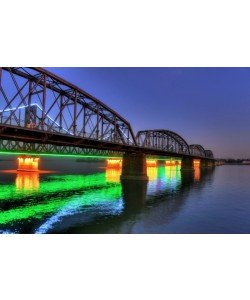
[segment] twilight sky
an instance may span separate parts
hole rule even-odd
[[[206,149],[211,149],[217,158],[240,157],[250,157],[250,68],[45,68],[60,76],[90,93],[118,112],[122,116],[130,122],[135,133],[139,130],[148,129],[167,129],[177,132],[190,144],[201,144]]]

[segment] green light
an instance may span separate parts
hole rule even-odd
[[[0,224],[4,224],[16,221],[32,218],[41,219],[45,217],[46,215],[55,213],[62,209],[66,208],[70,205],[70,209],[78,209],[84,206],[91,206],[99,203],[108,202],[113,202],[117,200],[121,197],[121,186],[113,186],[115,187],[104,188],[96,191],[92,191],[77,197],[73,196],[72,199],[64,198],[54,198],[50,202],[46,203],[38,204],[34,204],[28,205],[24,207],[12,209],[0,213]]]
[[[17,207],[4,211],[0,211],[0,224],[4,224],[31,218],[41,219],[50,214],[55,214],[60,210],[69,207],[72,209],[78,209],[83,206],[90,206],[100,203],[113,202],[121,198],[121,187],[120,183],[106,183],[105,173],[99,173],[85,176],[81,175],[72,175],[52,176],[46,177],[46,179],[39,184],[39,189],[28,191],[25,189],[18,189],[13,185],[5,185],[1,186],[0,195],[0,203],[10,202],[14,201],[21,207]]]
[[[116,156],[94,155],[75,154],[51,154],[43,153],[25,152],[18,152],[4,151],[0,151],[0,155],[29,155],[36,156],[53,157],[71,157],[78,158],[80,157],[85,158],[89,158],[94,159],[92,158],[100,159],[115,158],[119,159],[120,158],[123,156]]]
[[[36,197],[48,195],[61,193],[82,191],[87,189],[105,187],[103,186],[112,185],[111,183],[107,184],[105,173],[96,173],[98,174],[86,175],[54,175],[48,176],[45,180],[40,182],[38,190],[33,189],[29,190],[22,188],[18,187],[18,188],[14,185],[5,185],[1,186],[0,197],[0,201],[11,201],[16,200],[29,201],[29,198],[34,196]],[[22,175],[19,172],[18,176]],[[116,183],[116,185],[120,183]]]

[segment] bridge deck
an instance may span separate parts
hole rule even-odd
[[[82,148],[89,148],[103,150],[108,150],[120,152],[128,152],[143,153],[149,155],[159,156],[163,156],[170,157],[168,156],[181,157],[191,157],[195,159],[200,159],[211,160],[213,159],[205,157],[183,153],[178,153],[169,151],[165,151],[153,148],[149,148],[137,146],[134,146],[123,144],[87,138],[82,138],[71,135],[69,135],[58,133],[46,132],[39,130],[32,129],[32,130],[20,127],[14,126],[4,126],[0,124],[0,138],[7,140],[23,141],[28,143],[51,144],[59,146],[70,146]]]

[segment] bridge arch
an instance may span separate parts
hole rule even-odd
[[[202,157],[206,157],[206,153],[204,148],[200,145],[196,144],[191,144],[193,145],[189,145],[190,154]]]
[[[136,136],[136,140],[138,145],[139,146],[147,148],[159,149],[159,150],[172,152],[186,154],[190,154],[189,149],[189,147],[186,141],[178,134],[169,130],[160,129],[156,130],[149,130],[139,131]]]
[[[210,150],[205,150],[206,157],[209,158],[214,158],[213,152]]]

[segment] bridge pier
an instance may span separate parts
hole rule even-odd
[[[132,180],[125,180],[123,181],[122,182],[122,189],[124,200],[125,207],[125,211],[129,211],[131,210],[133,211],[142,208],[145,204],[146,199],[147,187],[148,182],[145,180],[134,181]]]
[[[187,170],[190,171],[194,171],[194,165],[193,158],[187,157],[183,157],[182,159],[181,166],[181,170],[183,171]]]
[[[121,180],[148,180],[147,172],[146,159],[146,155],[141,153],[124,153],[123,158],[122,169]]]

